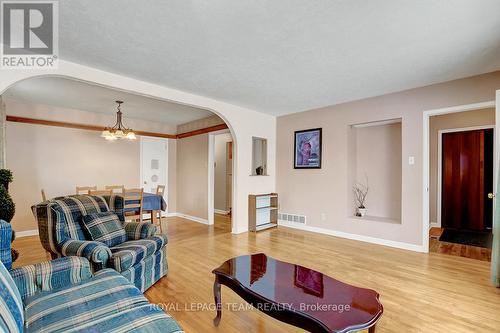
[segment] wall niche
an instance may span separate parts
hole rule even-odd
[[[351,125],[349,129],[348,152],[348,187],[350,202],[348,202],[348,216],[362,220],[395,223],[401,223],[402,189],[402,123],[400,118]],[[356,217],[356,207],[353,187],[357,184],[368,185],[368,192],[365,205],[367,210],[364,217]]]

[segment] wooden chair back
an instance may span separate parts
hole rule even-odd
[[[143,188],[139,188],[125,189],[124,187],[122,194],[124,201],[124,211],[125,219],[130,218],[128,219],[143,221],[143,195],[144,191]]]
[[[97,190],[97,186],[76,186],[76,194],[89,194],[91,190]]]
[[[108,190],[112,190],[112,192],[117,193],[123,193],[124,187],[125,189],[124,185],[108,185],[104,187],[106,188],[104,189]]]
[[[112,194],[112,190],[108,190],[108,189],[106,190],[91,190],[89,191],[89,195],[100,196],[111,196]]]
[[[165,185],[158,185],[157,187],[156,194],[162,196],[163,198],[165,191]]]

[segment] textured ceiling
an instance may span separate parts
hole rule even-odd
[[[461,0],[447,1],[425,0],[237,0],[174,0],[170,1],[108,0],[60,0],[60,52],[63,59],[251,108],[263,112],[280,115],[392,92],[492,71],[500,68],[500,0]]]
[[[41,77],[22,81],[8,89],[3,95],[20,101],[88,111],[106,114],[116,114],[116,100],[124,101],[122,108],[125,117],[154,121],[177,125],[214,115],[209,111],[136,95],[78,81],[55,77]]]

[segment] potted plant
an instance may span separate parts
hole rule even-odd
[[[365,206],[367,194],[369,189],[368,186],[360,183],[356,183],[353,187],[354,196],[356,207],[356,216],[360,217],[364,217],[366,214],[367,210]]]
[[[10,184],[13,180],[13,175],[11,170],[7,169],[0,169],[0,185],[3,185],[8,192],[9,188],[9,182]]]
[[[8,191],[9,183],[13,181],[13,177],[11,171],[7,169],[0,169],[0,219],[10,223],[15,213],[15,205]],[[15,261],[18,257],[18,252],[12,248],[12,260]],[[15,233],[13,230],[12,237],[12,242],[15,238]]]

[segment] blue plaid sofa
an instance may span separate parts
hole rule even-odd
[[[166,252],[167,237],[163,234],[156,234],[156,227],[150,223],[137,223],[133,222],[125,223],[123,212],[123,196],[105,196],[73,195],[52,199],[33,206],[32,210],[38,224],[39,234],[43,247],[50,253],[53,259],[69,256],[76,256],[83,257],[89,260],[93,273],[105,268],[113,268],[121,274],[143,292],[167,273],[168,268]],[[100,242],[92,241],[81,227],[81,219],[86,215],[111,211],[115,212],[124,226],[128,240],[111,248]]]
[[[10,271],[5,267],[11,267],[10,247],[0,249],[1,258],[0,265],[0,332],[131,332],[159,332],[166,333],[183,332],[175,320],[145,298],[140,290],[134,286],[122,275],[111,269],[103,269],[93,275],[88,259],[81,257],[66,257],[14,269]],[[11,229],[9,224],[0,220],[1,242],[8,233],[9,244]]]

